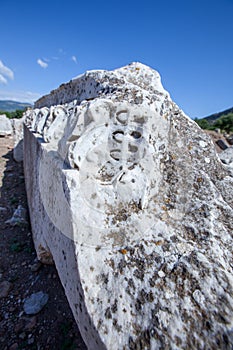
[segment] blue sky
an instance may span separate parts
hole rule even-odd
[[[39,0],[35,1],[1,0],[0,4],[1,24],[0,55],[0,99],[13,99],[21,101],[35,100],[65,82],[87,70],[96,69],[114,69],[134,61],[139,61],[159,71],[164,86],[170,93],[174,101],[191,117],[201,117],[233,106],[233,0],[169,0],[119,1],[91,0],[85,1],[73,0],[59,1]]]

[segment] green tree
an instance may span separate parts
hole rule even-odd
[[[22,114],[26,111],[24,110],[16,110],[11,112],[5,111],[0,111],[0,115],[3,114],[4,114],[10,119],[16,118],[19,119],[24,115]]]
[[[223,116],[217,120],[216,121],[214,124],[215,129],[216,128],[219,128],[224,131],[228,133],[233,132],[233,113],[226,114],[228,115]]]
[[[193,120],[203,129],[210,129],[211,127],[211,125],[209,123],[206,119],[197,119],[197,118]]]
[[[5,115],[9,118],[11,118],[11,113],[9,112],[0,110],[0,115],[6,114]]]

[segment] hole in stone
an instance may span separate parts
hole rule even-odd
[[[128,167],[128,170],[133,170],[137,164],[136,163],[132,164],[132,165]]]
[[[125,172],[123,172],[120,177],[119,179],[119,183],[120,182],[125,174]]]
[[[127,110],[122,110],[124,111],[117,112],[116,119],[122,124],[126,124],[128,119]]]
[[[119,161],[120,159],[120,150],[118,149],[114,150],[113,149],[110,153],[110,155],[114,160]]]
[[[136,123],[143,124],[145,123],[145,118],[144,117],[134,116],[135,119],[134,120]]]
[[[134,131],[130,134],[134,139],[138,139],[142,137],[140,136],[142,136],[140,132],[136,131]]]
[[[135,183],[135,179],[131,179],[131,182],[134,183]]]
[[[138,147],[134,145],[129,144],[128,147],[129,152],[136,153],[138,151]]]
[[[119,143],[123,143],[122,142],[124,134],[124,132],[120,130],[116,130],[118,131],[115,131],[111,134],[113,135],[113,139]]]

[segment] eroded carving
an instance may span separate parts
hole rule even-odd
[[[151,186],[151,178],[154,166],[153,155],[154,149],[149,141],[149,132],[153,118],[153,111],[148,107],[140,108],[122,103],[108,103],[108,115],[106,115],[108,122],[102,121],[98,111],[102,101],[88,105],[87,110],[83,112],[85,121],[85,113],[92,117],[80,137],[71,144],[68,154],[70,164],[78,170],[80,188],[76,203],[80,202],[84,215],[81,221],[82,230],[87,232],[94,227],[100,229],[99,237],[85,238],[82,231],[82,242],[95,246],[100,245],[122,244],[132,240],[136,240],[150,227],[150,220],[142,217],[146,214],[142,211],[147,207],[149,193],[148,190]],[[130,228],[131,216],[141,221],[140,228],[137,233]],[[117,212],[123,210],[127,213],[124,220],[116,220]],[[119,241],[109,239],[110,230],[121,237]]]

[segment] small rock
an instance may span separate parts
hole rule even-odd
[[[19,338],[24,340],[26,337],[26,333],[25,332],[21,332],[23,333],[19,334]]]
[[[222,162],[225,164],[230,165],[228,166],[233,166],[233,148],[232,146],[228,148],[219,154],[219,156]]]
[[[42,263],[38,261],[39,262],[37,262],[32,265],[31,266],[30,268],[32,272],[36,272],[39,271],[40,267],[41,269]]]
[[[44,293],[41,290],[40,292],[34,293],[29,297],[25,300],[24,305],[24,312],[29,315],[33,315],[39,313],[46,304],[48,301],[48,294]]]
[[[18,317],[20,318],[23,314],[25,312],[22,311],[20,312]],[[20,303],[22,301],[17,301]]]
[[[216,141],[216,143],[222,150],[226,150],[228,147],[226,143],[225,144],[224,140],[220,139]]]
[[[18,343],[16,343],[12,344],[9,348],[9,350],[17,350],[18,348]]]
[[[3,213],[7,211],[7,208],[3,207],[0,206],[0,213]]]
[[[30,331],[35,327],[37,320],[36,316],[34,316],[30,318],[25,318],[26,322],[27,322],[25,328],[25,330]]]
[[[34,337],[30,337],[32,338],[28,339],[28,345],[30,345],[34,343]]]
[[[14,332],[17,333],[21,332],[23,329],[25,324],[23,319],[20,319],[18,323],[16,324],[14,328]]]
[[[24,208],[20,205],[19,204],[16,210],[15,210],[13,215],[12,218],[4,222],[7,224],[10,224],[12,226],[20,226],[28,224],[27,220],[26,219],[26,215],[27,213],[25,208]]]
[[[227,138],[228,143],[231,145],[233,145],[233,134],[228,137]]]
[[[8,296],[9,292],[12,287],[12,283],[11,283],[7,281],[4,281],[0,283],[0,298],[4,298]]]
[[[165,274],[161,269],[158,273],[159,277],[161,278],[165,277]]]

